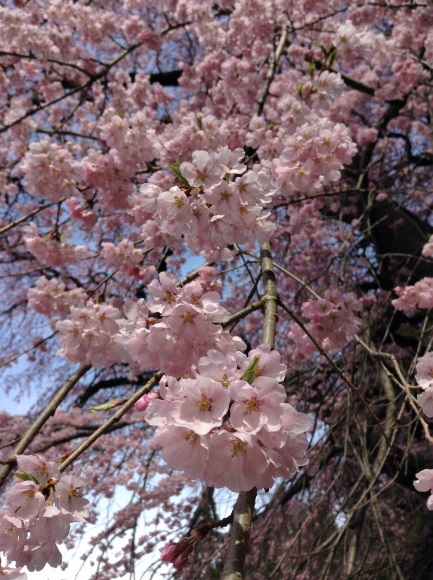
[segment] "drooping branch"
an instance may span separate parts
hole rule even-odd
[[[343,382],[353,391],[372,417],[376,424],[380,429],[389,449],[390,449],[396,465],[399,470],[400,468],[400,463],[392,447],[392,444],[390,440],[372,407],[366,400],[359,390],[340,368],[312,335],[303,323],[290,307],[280,300],[279,301],[280,305],[303,331],[313,343],[317,349],[331,365],[335,370]]]
[[[80,367],[75,373],[71,375],[54,396],[36,420],[21,438],[19,442],[14,449],[0,473],[0,486],[4,483],[10,473],[13,469],[16,461],[15,456],[23,453],[27,448],[48,420],[53,414],[79,380],[84,376],[91,367],[90,365],[86,364]]]
[[[118,422],[123,415],[145,394],[149,392],[159,381],[164,373],[158,372],[142,387],[133,395],[102,425],[63,461],[58,470],[62,472],[80,456],[100,437],[113,425]]]
[[[263,87],[257,104],[257,108],[256,112],[259,117],[262,114],[265,103],[269,93],[270,86],[274,78],[277,66],[282,54],[287,41],[288,32],[287,25],[283,25],[279,41],[268,70],[265,83]]]

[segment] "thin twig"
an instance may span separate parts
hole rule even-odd
[[[37,214],[45,209],[64,201],[66,198],[64,197],[59,200],[53,203],[42,206],[39,207],[22,217],[12,222],[0,229],[0,235],[8,231],[23,222]]]
[[[71,453],[68,456],[59,466],[59,470],[62,472],[80,456],[100,437],[126,413],[142,396],[150,391],[153,387],[162,378],[163,374],[162,371],[154,374],[152,378],[126,401],[108,420],[97,429]]]
[[[336,364],[325,350],[321,346],[317,340],[313,336],[292,309],[279,299],[279,303],[282,307],[310,339],[318,350],[332,366],[340,377],[355,393],[358,398],[366,408],[381,431],[391,452],[397,468],[400,470],[400,464],[396,455],[392,448],[392,445],[379,419],[369,404],[359,390]]]
[[[80,380],[92,366],[86,364],[81,366],[75,373],[71,375],[53,397],[34,422],[20,439],[20,440],[7,460],[7,464],[3,468],[0,473],[0,487],[5,481],[7,477],[14,467],[16,461],[15,456],[23,453],[27,448],[48,420],[54,414],[56,410],[79,380]]]

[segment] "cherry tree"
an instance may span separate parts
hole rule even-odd
[[[141,561],[150,562],[145,577],[156,577],[167,562],[178,578],[431,578],[433,487],[433,358],[432,339],[433,277],[432,166],[433,8],[428,1],[204,0],[14,0],[0,1],[0,149],[2,325],[0,363],[5,393],[32,405],[24,416],[9,408],[0,413],[0,483],[4,492],[0,514],[0,575],[23,580],[28,572],[64,565],[58,545],[73,546],[119,488],[128,493],[126,505],[110,507],[107,524],[94,535],[83,557],[97,562],[93,579],[133,576]],[[228,497],[234,508],[223,512]]]

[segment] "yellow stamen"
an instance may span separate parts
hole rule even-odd
[[[212,399],[208,399],[203,393],[201,396],[201,401],[197,403],[200,412],[211,411],[212,409]]]

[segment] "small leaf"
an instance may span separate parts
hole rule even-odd
[[[258,368],[259,358],[258,356],[255,356],[243,373],[240,379],[247,382],[251,385],[256,377],[256,373]]]
[[[123,404],[126,400],[127,399],[122,399],[124,400],[114,400],[94,407],[89,410],[90,414],[91,413],[106,411],[110,410],[119,406]]]
[[[337,54],[337,47],[333,46],[332,46],[330,50],[329,56],[328,58],[329,66],[332,66],[333,63]]]
[[[296,84],[296,89],[301,99],[303,99],[303,86],[300,84]]]
[[[326,60],[328,56],[328,52],[327,50],[323,44],[320,44],[320,48],[325,58]]]
[[[198,115],[195,116],[195,117],[197,124],[198,127],[201,131],[203,127],[202,121],[202,118]]]
[[[313,60],[309,65],[308,69],[311,77],[313,77],[316,69],[316,64]]]
[[[23,481],[32,481],[36,484],[39,485],[39,482],[35,476],[29,473],[25,472],[21,473],[15,472],[15,474],[14,475]]]
[[[180,170],[180,162],[176,160],[176,164],[168,164],[168,166],[182,185],[190,189],[190,185],[186,179],[182,174]]]

